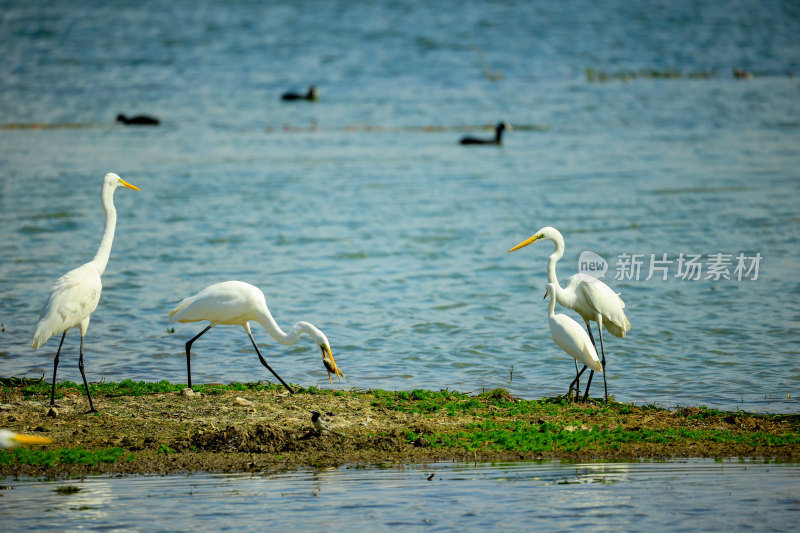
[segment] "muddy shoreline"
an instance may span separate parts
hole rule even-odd
[[[139,474],[193,472],[271,472],[307,467],[318,468],[352,464],[420,463],[443,460],[466,461],[536,460],[625,461],[678,458],[762,458],[794,462],[800,460],[800,414],[778,415],[722,412],[701,407],[666,410],[651,406],[563,402],[557,399],[518,400],[501,389],[475,396],[443,391],[388,391],[300,389],[294,396],[279,388],[262,384],[198,385],[191,394],[180,385],[124,382],[91,387],[99,413],[87,414],[88,405],[82,388],[70,383],[59,384],[55,411],[49,408],[49,386],[43,382],[3,379],[0,385],[0,427],[53,438],[49,446],[0,451],[0,475],[61,477],[91,474]],[[316,432],[311,422],[311,410],[318,410],[336,434]]]

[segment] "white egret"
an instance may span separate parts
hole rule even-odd
[[[76,326],[80,328],[80,352],[78,366],[82,376],[90,406],[90,412],[95,412],[83,365],[84,337],[89,325],[91,316],[98,304],[102,288],[101,277],[108,263],[116,226],[116,211],[113,201],[114,191],[120,186],[139,191],[139,188],[127,182],[114,173],[109,173],[104,176],[101,188],[101,202],[106,215],[105,228],[96,254],[93,260],[61,276],[52,286],[48,300],[41,311],[32,343],[34,349],[39,348],[54,334],[63,332],[55,358],[50,406],[56,406],[54,399],[56,376],[60,353],[67,331]]]
[[[188,385],[191,389],[190,351],[192,343],[213,327],[217,325],[241,325],[249,337],[262,363],[290,392],[295,393],[267,363],[261,354],[252,335],[249,322],[254,321],[260,324],[275,340],[287,346],[298,342],[300,335],[306,333],[314,340],[322,354],[322,359],[332,384],[331,372],[340,378],[344,377],[334,361],[327,337],[318,328],[307,322],[297,322],[287,334],[279,327],[268,309],[263,292],[253,285],[239,281],[228,281],[210,285],[195,295],[181,301],[178,306],[169,312],[170,321],[183,323],[202,321],[207,321],[211,324],[186,343]]]
[[[606,362],[603,343],[602,328],[605,327],[613,336],[624,337],[631,326],[623,309],[625,305],[619,295],[603,282],[587,275],[576,274],[568,278],[566,288],[559,285],[556,273],[556,265],[563,255],[565,246],[563,237],[559,231],[551,227],[543,227],[530,237],[509,250],[510,253],[542,239],[551,240],[555,246],[555,251],[549,256],[547,268],[548,282],[554,284],[554,295],[559,304],[575,311],[583,318],[592,343],[597,348],[588,322],[595,321],[598,325],[601,347],[602,365],[605,370]],[[588,397],[589,389],[594,372],[592,369],[584,396],[584,402]],[[608,400],[606,376],[603,372],[606,404]]]
[[[7,449],[22,445],[31,445],[48,444],[53,441],[48,437],[20,434],[4,429],[0,429],[0,448]]]
[[[593,371],[603,372],[603,367],[591,339],[575,320],[563,314],[555,314],[555,284],[548,282],[546,293],[550,298],[548,310],[549,325],[554,342],[576,360],[584,364],[584,370],[587,366]],[[579,379],[579,372],[573,384]],[[570,392],[572,387],[571,383]]]

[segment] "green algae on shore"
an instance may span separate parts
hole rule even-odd
[[[335,390],[299,387],[293,396],[278,386],[266,383],[197,385],[191,393],[181,384],[124,381],[91,385],[100,413],[88,414],[83,387],[67,381],[56,385],[57,409],[48,408],[50,385],[42,380],[0,378],[0,427],[48,435],[54,440],[51,446],[0,451],[0,475],[37,475],[58,476],[94,473],[141,473],[195,471],[270,471],[304,467],[452,460],[524,460],[528,459],[625,460],[700,457],[749,457],[794,461],[800,460],[800,414],[780,415],[724,412],[700,406],[673,409],[627,404],[570,403],[560,398],[526,400],[515,398],[502,388],[475,395],[446,391]],[[315,431],[310,420],[310,410],[319,410],[342,439]]]

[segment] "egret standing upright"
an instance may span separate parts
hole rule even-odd
[[[596,347],[589,323],[591,321],[597,322],[601,345],[602,365],[605,370],[606,364],[603,342],[602,330],[604,326],[613,336],[624,337],[631,326],[623,309],[625,305],[617,293],[600,280],[579,274],[568,277],[566,288],[559,285],[556,273],[556,265],[563,255],[565,247],[563,237],[559,231],[551,227],[543,227],[530,237],[508,251],[512,252],[535,242],[540,239],[550,240],[555,244],[555,250],[549,257],[547,268],[548,282],[553,284],[555,298],[559,304],[575,311],[583,318],[592,344]],[[594,372],[592,369],[584,396],[584,401],[588,398],[589,390]],[[605,395],[605,401],[608,401],[606,373],[603,372]]]
[[[584,363],[584,368],[589,367],[594,371],[603,372],[603,368],[590,338],[575,320],[563,314],[555,314],[555,284],[548,282],[546,293],[550,298],[548,310],[549,325],[554,342],[576,360]],[[577,382],[580,375],[579,372],[573,383]],[[572,388],[572,384],[570,384],[570,393]]]
[[[300,335],[306,333],[312,338],[321,351],[323,363],[328,372],[329,379],[332,383],[331,372],[340,378],[344,377],[334,361],[327,337],[318,328],[307,322],[297,322],[287,334],[279,327],[268,309],[263,292],[253,285],[239,281],[228,281],[210,285],[195,295],[181,301],[178,306],[169,312],[170,321],[182,323],[204,321],[211,322],[206,328],[186,343],[188,387],[191,388],[190,352],[192,343],[216,325],[241,325],[250,339],[262,364],[293,394],[293,389],[269,366],[259,350],[251,332],[249,321],[258,322],[278,342],[288,345],[298,342]]]
[[[90,407],[90,412],[95,412],[84,369],[83,357],[84,353],[84,338],[89,325],[91,316],[98,304],[102,288],[101,277],[107,265],[114,237],[116,222],[116,211],[113,201],[114,191],[121,186],[138,191],[139,188],[126,182],[115,173],[107,173],[104,178],[101,188],[102,205],[106,215],[105,228],[96,254],[93,260],[61,276],[52,286],[48,300],[42,309],[32,343],[34,349],[39,348],[54,334],[63,332],[55,358],[50,405],[56,406],[54,399],[56,376],[60,353],[67,331],[77,325],[80,329],[80,351],[78,367],[82,376]]]

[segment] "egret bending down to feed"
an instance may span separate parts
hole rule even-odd
[[[26,435],[17,433],[4,429],[0,429],[0,448],[7,449],[21,445],[48,444],[52,441],[49,437]]]
[[[290,386],[269,366],[261,354],[251,333],[249,321],[254,321],[262,325],[273,338],[282,344],[289,345],[296,343],[302,333],[309,334],[321,351],[323,363],[328,371],[329,379],[332,383],[331,372],[340,378],[344,377],[334,361],[328,340],[320,330],[308,322],[297,322],[287,334],[279,327],[268,309],[263,292],[255,286],[239,281],[228,281],[211,285],[195,295],[180,302],[177,307],[169,312],[170,321],[183,323],[201,321],[207,321],[211,324],[186,343],[188,385],[191,389],[190,351],[192,343],[216,325],[241,325],[248,335],[262,363],[290,392],[294,393]]]
[[[50,405],[55,406],[54,398],[56,375],[60,353],[67,331],[71,328],[79,326],[81,335],[78,367],[82,376],[90,407],[90,412],[96,412],[92,400],[84,370],[83,358],[84,346],[84,337],[89,325],[91,316],[98,304],[102,288],[101,277],[108,263],[116,226],[116,210],[113,203],[114,191],[120,186],[139,191],[137,187],[126,182],[115,173],[107,173],[104,178],[101,189],[102,205],[106,215],[105,227],[98,250],[93,260],[61,276],[52,287],[48,300],[42,309],[32,343],[34,349],[39,348],[54,334],[63,332],[55,358]]]
[[[549,324],[553,341],[576,360],[584,363],[584,368],[589,367],[594,371],[603,372],[603,368],[590,338],[575,320],[563,314],[555,314],[555,287],[554,283],[549,283],[545,294],[550,296],[550,300],[548,310]],[[577,383],[580,372],[573,383]],[[572,387],[571,383],[570,392]]]
[[[625,304],[613,290],[601,281],[587,275],[577,274],[569,277],[565,289],[559,285],[556,273],[556,265],[563,255],[565,246],[563,237],[559,231],[551,227],[544,227],[527,239],[510,249],[510,253],[542,239],[553,241],[556,250],[549,257],[547,268],[548,282],[553,284],[555,298],[559,304],[575,311],[584,319],[589,336],[596,349],[589,322],[596,321],[600,338],[603,370],[606,365],[603,343],[602,328],[605,327],[613,336],[624,337],[631,326],[623,310]],[[594,371],[592,368],[583,399],[587,400]],[[606,377],[606,372],[603,373],[606,404],[608,400]]]

